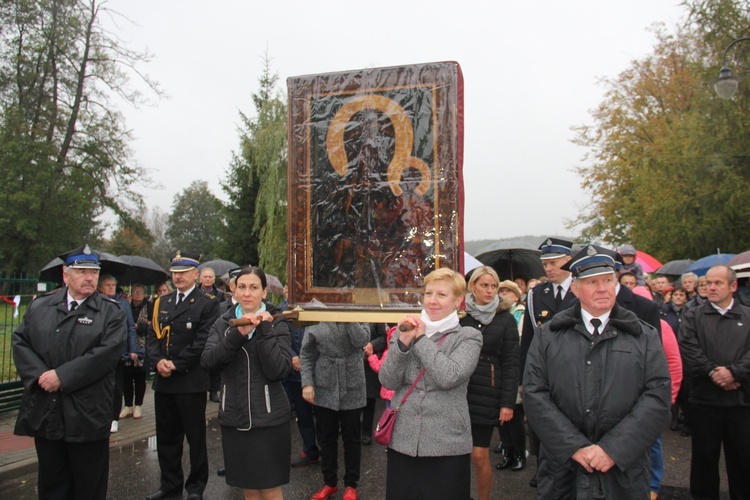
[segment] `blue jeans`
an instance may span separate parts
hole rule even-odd
[[[650,479],[650,491],[659,494],[664,470],[662,447],[661,437],[660,435],[651,446],[649,451],[650,455],[651,468]]]

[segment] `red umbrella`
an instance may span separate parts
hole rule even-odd
[[[662,263],[657,260],[657,259],[646,253],[638,250],[636,253],[636,262],[640,264],[645,274],[652,273],[661,267],[662,267]]]

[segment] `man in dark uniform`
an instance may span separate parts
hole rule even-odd
[[[573,242],[556,238],[548,238],[538,247],[542,253],[540,257],[547,277],[549,281],[540,284],[527,292],[527,310],[524,316],[520,352],[520,379],[522,386],[524,368],[529,347],[536,331],[545,323],[549,321],[559,312],[577,303],[577,299],[570,289],[572,278],[570,272],[561,268],[570,261]],[[529,429],[529,452],[538,458],[539,448],[539,442],[533,429]],[[536,474],[529,483],[531,487],[536,487]]]
[[[187,253],[181,254],[178,250],[170,269],[176,290],[167,295],[160,297],[154,307],[154,316],[147,343],[150,364],[156,368],[156,375],[154,379],[157,449],[161,473],[160,489],[146,497],[147,500],[157,500],[181,494],[183,487],[182,453],[183,440],[186,436],[190,449],[190,473],[184,484],[188,500],[200,500],[208,480],[208,465],[205,422],[206,394],[209,388],[208,373],[200,367],[200,358],[205,346],[210,328],[219,316],[219,302],[206,297],[196,285],[200,255]]]
[[[545,323],[551,320],[555,314],[575,304],[577,300],[574,294],[569,290],[572,280],[570,272],[561,269],[571,258],[572,242],[555,238],[549,238],[538,247],[542,253],[540,257],[547,277],[549,281],[540,284],[528,291],[527,300],[527,312],[524,316],[523,334],[521,344],[521,373],[522,375],[527,353],[535,332]]]
[[[571,288],[579,299],[578,304],[559,313],[536,334],[529,353],[525,371],[524,407],[529,421],[539,433],[542,444],[538,476],[537,498],[649,498],[649,450],[667,421],[671,391],[669,373],[661,343],[655,330],[616,303],[616,287],[615,258],[588,244],[565,267],[575,276]]]
[[[36,299],[27,309],[23,321],[13,334],[14,360],[25,389],[14,433],[34,437],[38,460],[38,498],[71,498],[91,500],[105,500],[107,495],[109,463],[109,439],[112,416],[115,369],[125,348],[127,336],[125,315],[118,303],[96,291],[100,267],[99,255],[86,245],[62,255],[64,288]]]

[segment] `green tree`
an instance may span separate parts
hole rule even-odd
[[[742,201],[750,186],[750,130],[748,126],[748,89],[730,103],[717,98],[708,82],[718,74],[723,48],[738,34],[726,30],[750,25],[745,2],[722,0],[715,2],[688,2],[689,19],[672,34],[662,27],[655,29],[656,41],[653,53],[634,63],[614,79],[605,80],[606,93],[603,101],[593,112],[594,125],[577,127],[576,142],[588,149],[584,164],[577,169],[583,180],[582,186],[591,194],[591,206],[574,222],[583,226],[583,239],[602,239],[614,244],[632,243],[662,259],[695,258],[716,252],[717,247],[726,252],[739,252],[750,248],[750,207]]]
[[[269,57],[264,58],[264,71],[259,80],[260,90],[252,95],[257,115],[252,119],[241,113],[243,125],[240,140],[240,152],[234,158],[227,172],[227,180],[221,185],[230,200],[224,209],[227,222],[224,238],[227,247],[224,255],[230,256],[236,262],[257,264],[267,272],[285,280],[286,276],[286,152],[287,142],[286,119],[286,104],[275,90],[279,75],[271,71]]]
[[[203,255],[204,260],[209,260],[216,257],[215,249],[222,230],[223,222],[221,210],[221,203],[210,190],[207,182],[200,180],[192,182],[183,192],[176,195],[173,202],[172,210],[167,223],[166,235],[174,250],[197,252]]]
[[[56,254],[87,241],[96,245],[103,229],[97,218],[108,208],[119,214],[130,207],[138,207],[142,198],[132,190],[134,182],[145,179],[145,172],[131,161],[129,146],[130,136],[114,103],[118,97],[130,104],[142,103],[144,97],[130,87],[129,79],[139,64],[148,61],[148,55],[129,50],[110,32],[103,27],[100,19],[104,13],[115,15],[96,0],[11,0],[0,3],[0,142],[0,202],[7,209],[0,217],[0,236],[4,243],[0,249],[0,269],[7,271],[34,271]],[[159,89],[145,77],[140,79],[159,95]]]
[[[118,227],[113,233],[110,239],[104,242],[103,249],[108,252],[118,255],[135,255],[147,257],[151,255],[154,244],[156,240],[144,220],[125,215],[119,219]]]

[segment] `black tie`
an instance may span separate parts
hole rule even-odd
[[[597,318],[593,318],[590,322],[593,327],[594,325],[594,329],[593,336],[596,337],[600,335],[599,328],[601,326],[602,322],[601,320]]]
[[[555,304],[558,308],[559,307],[562,301],[562,291],[563,287],[559,284],[557,287],[557,292],[555,296]]]
[[[185,296],[184,293],[178,293],[177,305],[178,305],[183,301]]]
[[[71,301],[69,308],[69,311],[74,311],[78,306],[79,305],[77,301],[73,300],[75,301]]]

